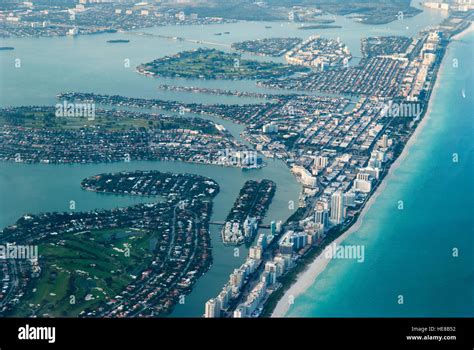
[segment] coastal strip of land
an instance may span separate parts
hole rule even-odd
[[[417,138],[420,135],[430,119],[432,111],[433,105],[432,101],[436,98],[437,93],[440,88],[441,78],[447,62],[443,62],[438,71],[438,77],[435,82],[425,115],[406,144],[401,154],[391,166],[386,177],[368,201],[361,212],[359,217],[355,224],[332,242],[337,245],[341,244],[351,235],[359,230],[363,223],[365,216],[380,195],[385,189],[389,181],[394,177],[397,170],[409,154],[412,147],[416,144]],[[290,300],[293,300],[303,293],[314,284],[319,275],[323,273],[332,258],[323,253],[321,253],[309,264],[305,270],[297,275],[294,283],[286,290],[279,300],[272,312],[270,317],[284,317],[289,310],[291,305]],[[472,23],[468,29],[451,37],[451,40],[458,40],[473,31]]]
[[[257,242],[252,248],[244,265],[229,276],[229,280],[217,297],[208,300],[205,306],[205,317],[264,317],[273,314],[279,317],[286,312],[288,306],[281,303],[291,303],[295,296],[311,284],[328,263],[329,259],[317,258],[330,244],[335,246],[360,227],[362,218],[386,185],[385,177],[396,170],[426,122],[424,117],[429,110],[429,103],[445,53],[453,35],[465,30],[472,19],[471,14],[456,14],[451,15],[437,27],[423,30],[414,38],[394,37],[374,37],[362,43],[365,47],[366,62],[357,66],[330,71],[340,81],[328,80],[328,89],[339,92],[351,81],[353,86],[364,86],[362,90],[351,90],[359,95],[359,101],[352,110],[337,114],[313,116],[306,125],[298,124],[297,136],[285,145],[291,158],[285,160],[304,187],[300,199],[299,208],[275,234]],[[263,152],[271,149],[273,142],[281,142],[280,130],[286,125],[281,119],[263,129],[267,141],[267,145],[259,145]],[[321,79],[328,79],[327,74],[316,74],[279,81],[282,88],[294,88],[294,81],[307,83],[311,86]],[[255,131],[255,140],[261,140]],[[391,42],[397,45],[390,50]],[[305,273],[309,264],[311,268]]]

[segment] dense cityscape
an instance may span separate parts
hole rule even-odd
[[[212,285],[212,291],[197,299],[198,318],[236,318],[280,316],[275,310],[286,310],[295,301],[286,299],[288,290],[308,267],[358,221],[429,112],[442,64],[456,36],[469,30],[474,14],[472,1],[424,2],[420,8],[447,13],[440,24],[424,27],[413,35],[403,34],[372,35],[370,31],[354,45],[343,38],[325,34],[332,30],[344,30],[334,15],[359,25],[379,26],[417,16],[423,11],[407,2],[366,4],[355,1],[353,11],[331,2],[263,2],[231,1],[219,8],[215,2],[157,1],[148,2],[68,0],[63,3],[31,0],[23,2],[8,1],[0,6],[0,38],[12,40],[38,40],[46,36],[57,40],[97,36],[113,50],[127,48],[138,37],[179,46],[160,56],[144,55],[142,62],[133,62],[129,75],[154,89],[144,94],[103,89],[93,86],[61,83],[55,91],[53,104],[13,103],[0,106],[0,162],[17,166],[74,167],[101,165],[128,164],[124,170],[88,174],[77,186],[87,195],[138,197],[144,202],[105,209],[78,210],[72,199],[67,210],[25,211],[0,229],[0,242],[7,258],[0,259],[0,317],[91,317],[98,318],[167,317],[186,305],[195,288],[203,282],[215,263],[216,249],[227,249],[240,258],[222,268],[221,276]],[[274,162],[281,162],[300,188],[297,203],[282,201],[278,195],[287,189],[271,177],[270,170],[257,178],[255,174],[273,166]],[[228,46],[223,40],[232,33],[224,28],[246,21],[264,24],[265,37],[244,39],[242,34]],[[205,176],[188,170],[142,170],[152,163],[197,165],[210,170]],[[222,169],[242,172],[244,180],[234,182],[238,190],[229,191],[212,172]],[[285,23],[296,24],[300,36],[283,36],[273,29]],[[212,42],[190,33],[197,28],[211,28]],[[145,30],[180,27],[184,36]],[[288,208],[286,217],[268,214],[277,206]],[[216,218],[216,203],[225,203],[224,216]],[[33,256],[18,258],[23,247],[32,247]],[[14,46],[2,46],[0,55],[17,52]],[[363,261],[359,250],[342,252]]]

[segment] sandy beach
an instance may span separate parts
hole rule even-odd
[[[432,92],[425,115],[405,146],[401,154],[391,166],[387,175],[375,192],[369,199],[362,211],[356,223],[334,241],[337,245],[343,242],[353,233],[359,230],[366,214],[378,197],[384,190],[388,182],[393,176],[399,166],[405,159],[409,153],[410,149],[415,143],[419,134],[421,133],[431,116],[433,101],[435,98],[440,85],[440,79],[443,73],[446,62],[443,60],[439,69],[435,85]],[[297,282],[290,287],[279,301],[272,314],[271,317],[284,317],[290,308],[289,300],[291,295],[294,298],[303,293],[313,284],[317,278],[325,269],[331,259],[326,257],[324,251],[302,272],[297,277]],[[472,23],[469,28],[462,32],[451,38],[457,40],[473,30]]]
[[[461,39],[465,36],[470,33],[474,30],[472,23],[471,22],[470,26],[460,33],[457,34],[451,37],[452,40],[457,40]]]

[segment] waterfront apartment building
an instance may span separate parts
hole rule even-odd
[[[340,191],[336,191],[338,192],[333,193],[331,197],[330,219],[331,223],[334,225],[336,225],[340,224],[344,221],[345,217],[345,212],[344,197],[342,192]]]
[[[281,253],[286,252],[291,248],[292,251],[297,251],[299,250],[308,244],[308,234],[304,232],[296,232],[292,230],[288,230],[281,239],[279,243],[280,251]]]
[[[260,261],[262,258],[263,250],[261,246],[251,246],[249,250],[249,257],[258,261]]]
[[[297,176],[303,185],[310,188],[315,188],[317,183],[316,177],[311,174],[305,167],[297,165],[294,165],[292,168],[293,173]]]
[[[316,224],[320,224],[326,227],[327,227],[328,223],[329,214],[328,203],[324,201],[319,201],[316,203],[315,212],[315,222]]]
[[[219,294],[217,298],[218,301],[221,309],[226,309],[230,300],[232,291],[231,292],[231,288],[227,285],[225,285],[221,292]]]
[[[357,204],[355,203],[356,195],[354,191],[349,191],[345,193],[344,194],[344,205],[347,207],[353,207]]]
[[[220,317],[221,310],[221,306],[219,301],[216,297],[216,299],[211,299],[205,303],[205,318],[216,318]]]
[[[232,287],[238,290],[242,285],[245,277],[244,275],[244,271],[243,271],[240,269],[234,269],[234,271],[230,276],[230,283]]]
[[[370,193],[372,189],[372,179],[370,174],[361,172],[357,174],[357,178],[354,182],[354,187],[353,187],[356,192]]]

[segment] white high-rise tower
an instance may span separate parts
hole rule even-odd
[[[344,220],[345,216],[344,197],[341,191],[336,191],[331,197],[330,219],[334,225],[336,225],[341,224]]]

